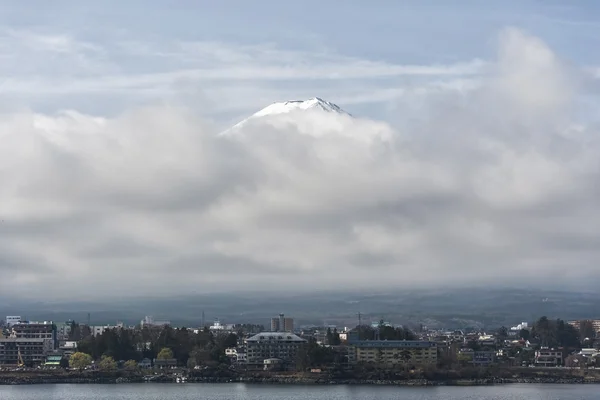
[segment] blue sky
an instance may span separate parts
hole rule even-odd
[[[253,2],[240,0],[208,1],[97,1],[30,1],[24,2],[0,1],[1,67],[0,105],[11,108],[27,108],[47,112],[71,108],[98,115],[115,115],[133,106],[168,102],[199,108],[207,116],[226,124],[273,101],[319,96],[338,103],[351,112],[388,120],[394,103],[404,90],[432,83],[449,82],[462,87],[481,72],[481,64],[495,58],[498,34],[507,27],[516,27],[542,40],[565,61],[584,68],[600,66],[600,5],[594,1],[559,2],[555,1],[393,1],[349,2],[308,0],[299,2],[266,0]]]

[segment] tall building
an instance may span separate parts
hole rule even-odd
[[[293,318],[286,318],[282,313],[277,317],[271,318],[271,332],[293,332],[294,328],[294,322]]]
[[[21,338],[12,337],[0,339],[0,365],[18,365],[21,361],[27,366],[32,366],[42,364],[45,360],[47,355],[53,351],[52,343],[50,340],[37,338]]]
[[[595,333],[600,333],[600,320],[587,320],[591,322],[593,329],[597,332]],[[579,330],[581,329],[581,324],[584,320],[577,320],[575,321],[571,321],[567,322],[574,327]]]
[[[51,321],[45,321],[41,322],[23,322],[12,325],[11,330],[11,337],[19,339],[40,339],[48,341],[51,343],[53,349],[57,349],[58,345],[57,326]]]
[[[292,333],[276,332],[263,332],[246,339],[246,363],[251,368],[263,368],[265,365],[265,360],[271,360],[276,359],[281,361],[285,369],[295,369],[301,351],[305,346],[307,341]]]

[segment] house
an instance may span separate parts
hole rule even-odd
[[[154,363],[153,363],[155,368],[163,369],[164,368],[173,368],[177,366],[177,359],[173,358],[171,359],[154,359]]]
[[[535,351],[534,362],[536,366],[545,367],[554,367],[558,366],[563,365],[563,349],[556,349],[542,348],[539,350]]]
[[[143,358],[138,364],[139,367],[143,369],[147,369],[152,367],[152,363],[150,359],[148,358]]]
[[[225,355],[228,357],[233,358],[237,357],[237,348],[226,348],[225,351]]]

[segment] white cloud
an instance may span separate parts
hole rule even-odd
[[[406,92],[406,98],[397,104],[398,128],[367,120],[316,120],[314,115],[302,116],[295,125],[288,117],[247,124],[241,137],[218,137],[218,130],[188,110],[163,106],[130,110],[115,118],[94,117],[73,111],[52,115],[24,112],[0,116],[0,214],[0,266],[3,276],[0,285],[2,293],[23,294],[18,284],[28,284],[28,293],[84,293],[88,296],[242,288],[361,286],[399,286],[416,284],[495,283],[522,278],[573,283],[582,277],[598,279],[599,244],[598,129],[575,119],[569,110],[577,96],[576,77],[542,41],[513,29],[500,35],[498,58],[469,90]],[[236,61],[239,55],[223,53],[220,59]],[[327,126],[327,132],[317,136],[310,131]],[[416,108],[410,99],[420,99]]]

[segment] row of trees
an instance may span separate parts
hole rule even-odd
[[[174,328],[168,326],[159,328],[151,328],[145,327],[139,331],[124,329],[113,329],[104,331],[101,335],[87,337],[78,342],[78,351],[87,354],[94,360],[100,360],[104,357],[109,357],[114,360],[131,360],[138,361],[144,358],[154,359],[159,358],[175,358],[179,365],[197,365],[211,361],[219,363],[227,363],[228,359],[225,355],[225,348],[236,346],[238,338],[237,334],[219,335],[215,336],[206,329],[197,333],[184,328]]]
[[[551,320],[544,316],[535,322],[531,330],[529,340],[533,339],[538,340],[541,346],[546,347],[554,347],[577,348],[581,348],[581,333],[573,326],[560,319]]]
[[[417,340],[417,336],[410,329],[401,327],[395,327],[387,325],[380,321],[379,325],[375,328],[367,325],[358,326],[359,338],[362,340]]]

